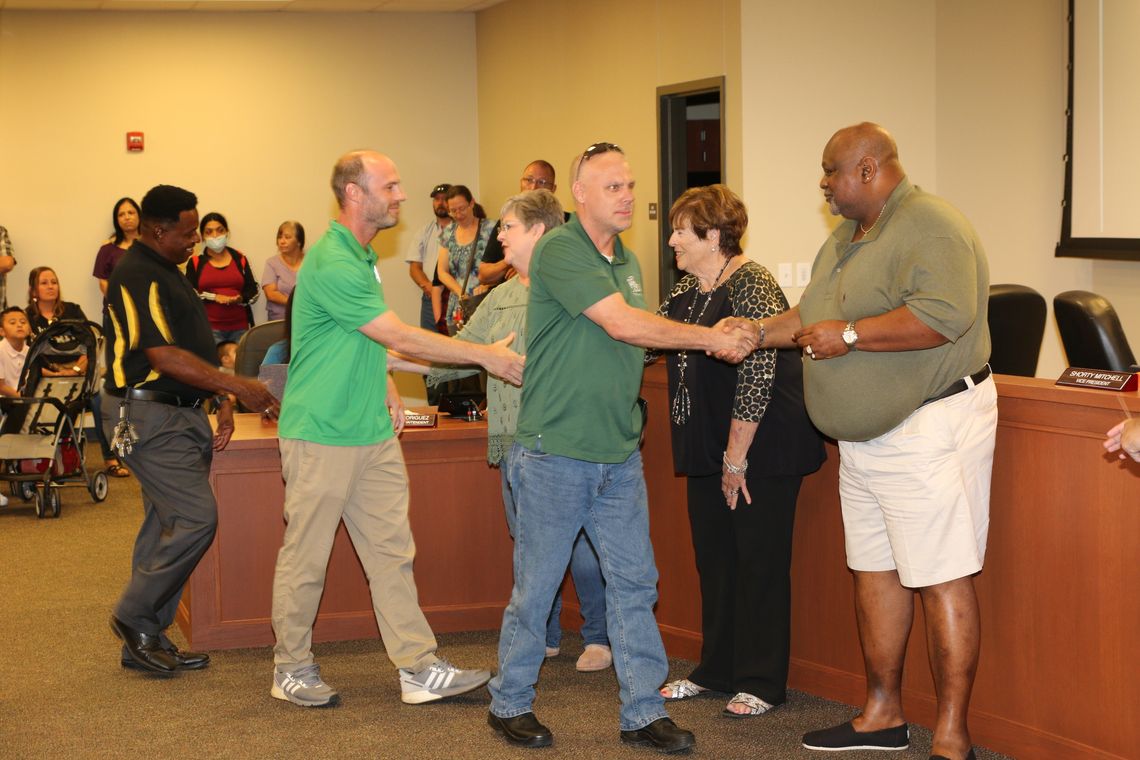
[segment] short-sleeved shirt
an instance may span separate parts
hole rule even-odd
[[[629,305],[645,310],[641,271],[636,257],[616,238],[612,262],[600,254],[576,217],[539,240],[530,265],[531,290],[527,316],[527,364],[516,441],[528,448],[590,462],[617,463],[625,461],[638,446],[642,423],[637,401],[643,368],[644,349],[616,340],[581,312],[614,293],[620,293]]]
[[[7,339],[0,338],[0,383],[18,390],[20,378],[29,349],[28,343],[24,344],[21,350],[16,350]]]
[[[111,273],[106,296],[107,308],[104,317],[105,352],[107,368],[105,387],[114,392],[131,387],[174,394],[187,401],[212,396],[212,392],[191,386],[173,378],[160,375],[149,363],[144,349],[171,346],[186,350],[213,366],[218,366],[214,339],[201,301],[196,291],[176,265],[139,241],[135,241]]]
[[[326,234],[308,251],[298,275],[293,304],[290,365],[279,422],[280,437],[305,440],[325,445],[359,446],[376,444],[394,436],[387,405],[387,349],[358,330],[387,311],[375,251],[359,243],[347,228],[333,220]]]
[[[282,295],[289,296],[292,292],[296,283],[297,273],[286,264],[281,255],[277,254],[266,261],[260,283],[263,289],[268,285],[274,285]],[[285,319],[286,306],[266,299],[267,319],[272,320]]]
[[[405,257],[405,261],[409,263],[420,263],[425,274],[430,281],[434,279],[438,261],[438,255],[441,244],[441,234],[450,224],[441,228],[436,220],[432,219],[414,238]]]
[[[875,227],[859,242],[851,243],[856,221],[846,220],[823,245],[813,265],[812,278],[800,301],[800,316],[806,326],[822,320],[855,320],[880,315],[904,305],[923,323],[948,339],[943,345],[921,350],[886,352],[856,350],[837,358],[804,363],[805,402],[813,422],[823,433],[843,441],[867,441],[894,428],[920,406],[956,381],[981,369],[989,358],[990,342],[987,321],[989,280],[988,263],[981,243],[971,224],[949,203],[914,186],[904,178],[890,196]]]
[[[113,242],[108,242],[101,247],[98,251],[93,270],[93,276],[98,279],[103,280],[108,280],[112,271],[118,262],[125,254],[127,249],[122,248],[117,244]]]

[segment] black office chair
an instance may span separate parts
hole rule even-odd
[[[990,287],[988,319],[992,348],[989,362],[994,373],[1031,377],[1035,376],[1045,328],[1047,309],[1045,300],[1035,289],[1015,284],[997,284]]]
[[[235,362],[235,374],[240,376],[257,378],[262,360],[270,346],[285,338],[285,320],[273,320],[253,327],[242,336],[237,346]]]
[[[1106,298],[1090,292],[1074,290],[1060,293],[1054,298],[1054,312],[1067,358],[1070,366],[1121,372],[1134,372],[1138,370],[1134,356],[1115,310]]]

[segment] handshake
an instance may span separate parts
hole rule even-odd
[[[737,364],[759,347],[761,330],[758,322],[739,317],[726,317],[711,327],[713,333],[712,346],[705,352],[721,360],[733,364]]]

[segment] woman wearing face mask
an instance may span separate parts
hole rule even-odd
[[[206,312],[216,342],[237,341],[253,324],[251,304],[258,300],[259,290],[249,262],[243,254],[228,245],[228,224],[224,216],[216,212],[210,212],[201,219],[200,230],[204,245],[204,254],[196,254],[189,259],[186,266],[186,275],[205,303]]]

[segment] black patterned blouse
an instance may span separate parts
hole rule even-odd
[[[803,403],[801,356],[797,350],[758,349],[736,366],[708,356],[702,351],[648,352],[647,362],[665,353],[669,380],[674,467],[686,475],[708,475],[720,471],[732,420],[761,423],[749,451],[750,475],[790,475],[812,472],[824,459],[821,438],[809,422]],[[713,292],[702,293],[696,276],[688,275],[680,280],[658,310],[658,314],[674,320],[710,326],[728,316],[765,320],[789,309],[786,298],[768,269],[753,261],[747,261]]]

